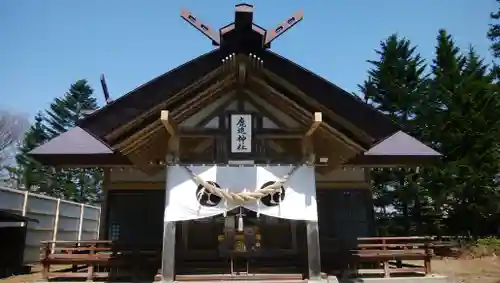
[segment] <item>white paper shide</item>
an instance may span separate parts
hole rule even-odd
[[[252,137],[252,114],[231,114],[231,153],[251,153]]]

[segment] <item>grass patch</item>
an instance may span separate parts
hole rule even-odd
[[[483,257],[496,256],[500,255],[500,238],[496,237],[487,237],[471,241],[462,245],[461,249],[462,255],[471,258],[479,258]]]

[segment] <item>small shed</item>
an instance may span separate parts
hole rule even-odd
[[[26,240],[27,224],[29,222],[39,222],[35,219],[33,219],[13,213],[7,210],[0,210],[0,250],[2,251],[0,254],[0,278],[6,277],[21,272],[23,267],[23,258]]]

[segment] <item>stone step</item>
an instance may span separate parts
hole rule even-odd
[[[175,280],[179,282],[201,282],[218,281],[216,282],[225,281],[252,281],[279,282],[283,283],[284,281],[289,282],[303,282],[303,274],[281,274],[277,273],[271,274],[245,274],[242,273],[233,275],[229,274],[211,274],[177,275]]]

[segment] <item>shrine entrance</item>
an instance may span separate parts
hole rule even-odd
[[[306,250],[305,227],[302,221],[297,221],[262,215],[248,209],[240,207],[227,212],[226,216],[222,215],[179,223],[177,250],[176,275],[201,274],[224,274],[234,276],[254,276],[258,274],[274,273],[279,274],[302,274],[307,272],[307,259]]]

